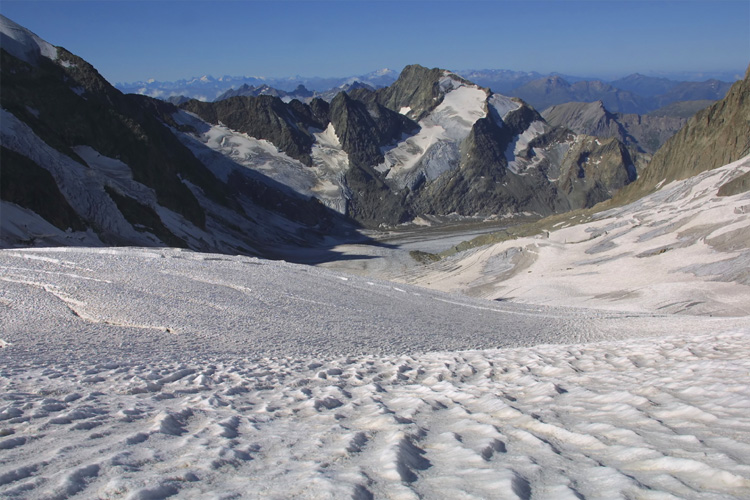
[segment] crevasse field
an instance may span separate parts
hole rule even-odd
[[[0,251],[0,497],[9,499],[312,498],[709,499],[750,498],[750,329],[741,263],[747,258],[748,193],[717,199],[714,191],[729,177],[750,169],[748,159],[694,179],[671,184],[650,197],[583,226],[561,227],[545,238],[513,243],[533,252],[532,259],[513,260],[506,246],[484,248],[399,277],[425,286],[381,280],[377,276],[240,257],[164,249],[55,248]]]

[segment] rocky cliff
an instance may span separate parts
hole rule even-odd
[[[750,66],[744,79],[735,83],[722,100],[699,112],[655,154],[638,185],[649,186],[654,185],[664,180],[668,182],[690,177],[700,172],[713,169],[725,165],[750,154]]]
[[[686,125],[665,143],[656,153],[646,169],[639,175],[639,179],[626,189],[619,193],[615,202],[631,201],[656,190],[660,186],[671,181],[685,179],[701,172],[713,169],[730,163],[750,154],[750,65],[744,79],[735,83],[723,99],[700,111],[688,121]]]

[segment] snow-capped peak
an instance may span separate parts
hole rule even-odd
[[[58,51],[56,47],[43,40],[35,34],[4,16],[0,14],[0,46],[15,57],[35,66],[40,56],[46,57],[52,60],[56,60],[58,56]]]

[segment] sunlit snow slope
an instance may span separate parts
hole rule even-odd
[[[576,225],[562,221],[551,231],[532,237],[515,239],[465,252],[418,270],[404,280],[433,288],[489,298],[541,304],[573,305],[609,309],[715,315],[750,316],[750,192],[726,196],[718,196],[720,187],[750,170],[750,156],[733,163],[688,179],[662,186],[661,190],[634,203],[594,215],[592,222]]]

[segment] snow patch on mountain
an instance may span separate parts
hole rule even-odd
[[[494,94],[489,98],[488,102],[491,108],[497,113],[498,125],[503,126],[503,121],[511,111],[518,110],[521,106],[521,104],[512,98],[498,94]]]
[[[505,155],[508,162],[508,169],[515,174],[523,174],[525,169],[532,165],[541,161],[541,157],[531,162],[518,157],[519,154],[526,149],[531,141],[549,131],[550,127],[544,122],[538,120],[531,123],[525,131],[515,137],[513,141],[508,146],[505,152]]]
[[[76,212],[94,221],[99,227],[107,227],[124,238],[139,239],[139,235],[120,213],[112,199],[102,189],[105,180],[101,174],[90,168],[86,167],[48,145],[33,132],[26,124],[19,120],[11,113],[3,109],[0,113],[0,138],[4,146],[27,157],[51,173],[64,197]],[[144,189],[149,189],[144,186],[140,185]]]
[[[429,180],[433,180],[442,174],[457,167],[459,159],[458,144],[468,136],[474,123],[487,115],[487,92],[475,85],[466,84],[446,74],[439,82],[440,87],[445,93],[442,102],[426,117],[419,121],[420,129],[416,134],[405,138],[394,147],[384,150],[384,162],[377,166],[376,170],[382,173],[387,173],[386,178],[394,182],[402,188],[410,185],[423,175]]]
[[[312,148],[313,170],[316,175],[317,180],[316,184],[312,189],[313,194],[327,206],[342,214],[346,212],[347,201],[350,197],[345,183],[344,176],[350,165],[348,155],[342,148],[333,124],[329,123],[326,129],[320,132],[314,132],[315,142]]]
[[[260,173],[307,197],[315,196],[327,206],[341,213],[345,212],[347,198],[344,186],[343,175],[349,165],[348,156],[342,149],[332,124],[324,131],[314,131],[315,142],[312,149],[313,166],[308,167],[280,151],[270,141],[254,138],[244,133],[237,132],[222,124],[212,125],[202,120],[195,114],[181,110],[172,116],[178,124],[192,127],[196,133],[175,132],[185,145],[224,182],[228,181],[231,173],[241,167]],[[219,152],[219,157],[211,152]]]
[[[32,65],[36,65],[40,56],[48,58],[54,61],[58,59],[58,49],[35,34],[4,16],[0,15],[0,46],[12,55]]]

